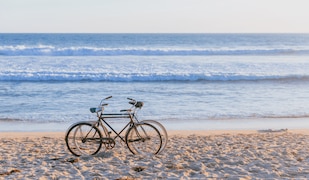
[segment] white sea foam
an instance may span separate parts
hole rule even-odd
[[[234,81],[281,80],[294,80],[309,81],[309,63],[302,59],[306,58],[291,56],[268,59],[267,57],[237,56],[229,57],[215,56],[210,58],[190,56],[189,60],[183,56],[160,57],[162,56],[151,57],[129,56],[97,58],[99,57],[63,57],[59,58],[55,57],[37,58],[34,55],[29,57],[9,57],[0,59],[1,66],[0,69],[0,81],[100,81],[123,82],[137,82],[170,81]]]
[[[124,48],[122,47],[118,48],[102,47],[80,46],[64,47],[60,47],[48,45],[28,46],[30,45],[19,45],[15,46],[0,46],[0,55],[5,56],[120,56],[125,55],[148,56],[177,55],[187,56],[190,55],[206,56],[219,55],[309,55],[309,49],[303,48],[304,49],[294,48],[295,49],[287,48],[275,48],[255,47],[221,48],[196,48],[192,49],[184,48],[173,48],[169,47],[165,48],[161,48],[129,47]]]
[[[165,81],[247,81],[270,80],[277,81],[290,80],[309,81],[309,75],[294,75],[294,74],[282,76],[280,75],[254,75],[246,74],[248,75],[238,74],[227,74],[223,73],[219,74],[164,74],[152,74],[134,73],[130,74],[120,73],[115,74],[111,73],[74,73],[66,72],[68,73],[58,72],[5,72],[0,74],[0,80],[3,81],[99,81],[122,82],[142,82]]]

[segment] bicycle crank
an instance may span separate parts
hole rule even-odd
[[[115,147],[115,140],[112,138],[102,138],[102,141],[101,142],[105,145],[106,149],[111,149]]]

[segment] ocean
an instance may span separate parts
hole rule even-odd
[[[139,113],[139,119],[150,119],[159,121],[169,129],[211,130],[222,129],[254,129],[309,128],[309,34],[8,34],[1,33],[0,41],[0,131],[65,131],[72,123],[80,121],[95,120],[97,115],[90,113],[89,108],[98,106],[102,98],[112,95],[112,99],[108,100],[109,105],[105,111],[110,113],[129,108],[127,97],[133,98],[144,102],[144,106]],[[110,122],[116,125],[125,121],[115,119]]]

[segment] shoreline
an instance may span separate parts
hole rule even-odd
[[[305,117],[301,118],[269,118],[237,119],[233,119],[199,120],[194,119],[190,120],[157,120],[169,131],[175,131],[182,130],[194,131],[198,132],[199,131],[254,131],[272,129],[278,130],[281,129],[295,130],[302,129],[309,129],[309,118]],[[77,122],[44,122],[10,121],[0,121],[0,133],[3,132],[64,132],[73,124]],[[121,122],[111,122],[112,127],[121,130],[127,121]]]
[[[188,179],[250,179],[254,178],[263,179],[272,179],[309,178],[309,130],[304,129],[294,130],[273,130],[269,129],[264,131],[248,130],[240,130],[186,131],[182,130],[174,131],[168,131],[169,139],[168,143],[164,151],[157,155],[151,156],[132,155],[125,144],[117,142],[115,148],[110,150],[105,151],[101,150],[97,155],[76,157],[67,150],[64,139],[65,132],[0,132],[0,179],[117,179],[177,179],[181,178]]]
[[[263,130],[169,130],[167,131],[168,135],[168,136],[172,136],[187,137],[192,135],[201,136],[223,135],[245,135],[252,134],[279,133],[285,133],[285,132],[289,133],[298,134],[309,135],[309,129],[265,129]],[[43,131],[33,132],[13,132],[9,131],[11,132],[0,132],[0,138],[22,138],[27,137],[34,138],[34,137],[38,138],[49,137],[54,138],[58,138],[65,137],[65,131],[59,131],[55,132],[53,131],[47,132]]]

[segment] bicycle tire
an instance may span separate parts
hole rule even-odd
[[[156,129],[160,132],[162,140],[162,145],[160,151],[157,153],[161,153],[165,148],[168,142],[168,136],[167,132],[165,128],[162,124],[157,121],[153,120],[145,120],[141,121],[141,123],[145,123],[153,125]]]
[[[70,127],[68,129],[66,133],[65,138],[66,145],[68,149],[72,154],[76,156],[80,156],[81,154],[75,144],[75,139],[73,138],[74,134],[75,131],[78,126],[78,122],[77,124],[74,124]]]
[[[126,138],[125,138],[127,146],[132,153],[135,154],[147,155],[148,154],[156,154],[160,151],[162,144],[162,139],[160,133],[153,125],[146,123],[139,123],[134,125],[128,130],[126,134]]]
[[[87,155],[94,155],[100,151],[102,144],[101,142],[102,136],[100,132],[97,127],[95,127],[92,123],[88,122],[81,122],[73,125],[68,130],[65,138],[66,144],[69,150],[72,154],[76,156]]]

